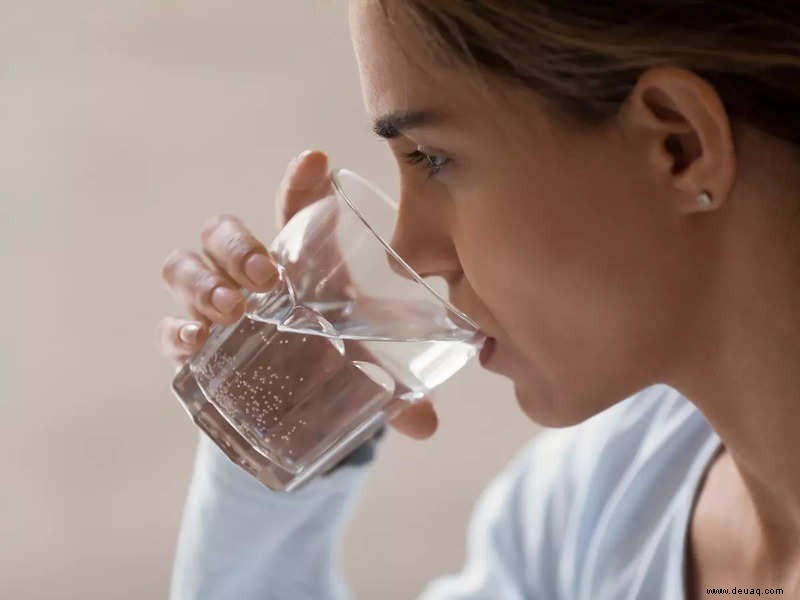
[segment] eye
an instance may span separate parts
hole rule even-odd
[[[449,159],[440,155],[430,155],[422,152],[419,147],[414,151],[409,153],[403,152],[402,153],[405,162],[414,165],[420,165],[427,170],[427,177],[429,178],[439,172],[442,167],[449,162]]]

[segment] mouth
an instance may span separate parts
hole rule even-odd
[[[496,345],[496,339],[492,337],[487,337],[480,351],[479,358],[481,365],[485,367],[491,359],[491,358],[494,353]]]
[[[489,363],[497,345],[497,340],[488,334],[488,332],[481,327],[478,332],[485,337],[484,342],[481,347],[479,354],[479,359],[480,363],[484,368]],[[452,283],[448,287],[448,298],[451,304],[463,312],[468,315],[474,315],[475,312],[463,304],[456,298],[455,289]],[[482,321],[476,321],[478,325],[482,325]]]

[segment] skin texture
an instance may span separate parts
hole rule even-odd
[[[442,122],[408,130],[386,142],[399,161],[401,187],[399,217],[392,244],[419,273],[446,278],[452,300],[497,341],[488,368],[512,380],[521,412],[540,424],[559,427],[578,423],[654,383],[668,383],[697,405],[723,440],[725,448],[711,466],[697,498],[689,535],[687,597],[698,598],[706,586],[783,587],[785,597],[800,596],[800,321],[799,205],[800,151],[728,117],[714,88],[692,72],[673,67],[655,67],[644,72],[615,117],[596,127],[579,126],[558,114],[533,92],[486,74],[488,94],[482,94],[465,74],[431,59],[417,33],[399,18],[390,26],[374,0],[350,1],[351,30],[367,116],[372,120],[396,110],[435,109],[447,116]],[[223,315],[209,304],[213,290],[222,284],[263,291],[245,278],[242,265],[262,246],[232,214],[210,219],[200,235],[204,254],[176,249],[164,262],[162,280],[191,318],[167,317],[159,324],[159,347],[172,360],[185,360],[206,340],[210,322],[231,322],[241,316],[242,305]],[[326,192],[327,159],[316,150],[291,163],[275,200],[280,222]],[[437,420],[429,401],[404,412],[392,425],[410,436],[423,439],[435,432]],[[441,168],[429,176],[428,163],[406,164],[401,155],[419,149]],[[191,321],[201,327],[196,342],[181,342],[179,330]],[[704,190],[711,194],[713,205],[703,209],[695,199]]]
[[[668,383],[698,405],[724,442],[724,450],[711,467],[693,513],[688,562],[690,597],[699,597],[707,586],[782,587],[788,597],[800,592],[800,374],[800,262],[797,251],[800,160],[798,149],[729,118],[713,86],[687,70],[661,66],[644,72],[616,116],[598,127],[579,126],[555,115],[535,93],[486,75],[491,94],[478,94],[464,73],[434,61],[417,34],[390,5],[391,25],[374,0],[353,0],[350,4],[351,29],[367,114],[373,119],[396,110],[435,110],[447,115],[440,123],[411,129],[387,141],[401,164],[400,214],[392,243],[417,271],[446,278],[452,300],[498,341],[489,367],[513,380],[518,404],[530,418],[545,425],[562,426],[580,422],[652,383]],[[404,165],[400,155],[418,148],[442,167],[428,178],[425,165]],[[695,199],[704,190],[711,194],[713,205],[703,209]]]

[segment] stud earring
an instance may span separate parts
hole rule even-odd
[[[712,204],[712,200],[710,194],[706,191],[702,191],[697,197],[697,201],[699,205],[703,208],[708,208]]]

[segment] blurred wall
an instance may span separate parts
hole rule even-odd
[[[334,164],[346,165],[392,190],[396,182],[391,154],[369,131],[351,49],[344,0],[141,2],[131,0],[52,2],[0,2],[0,244],[3,275],[0,452],[3,489],[0,500],[0,596],[4,598],[140,599],[165,597],[197,434],[168,388],[175,367],[157,353],[155,327],[162,314],[182,314],[160,282],[160,265],[173,248],[199,248],[199,230],[209,216],[222,212],[238,213],[265,242],[275,234],[273,195],[287,162],[303,148],[328,150]],[[481,370],[476,361],[437,392],[440,428],[434,438],[420,443],[390,432],[344,540],[342,564],[356,598],[411,598],[434,576],[459,569],[463,561],[466,521],[478,493],[537,430],[516,406],[511,383]]]

